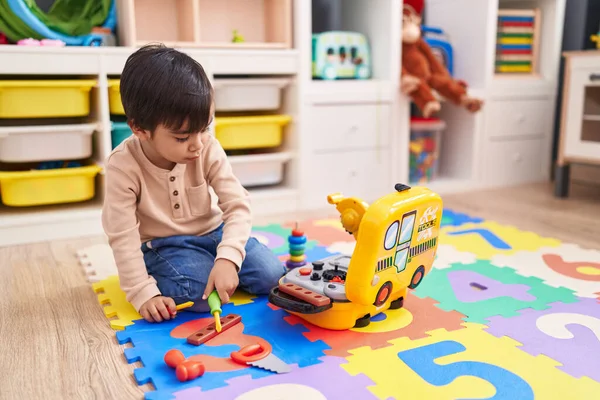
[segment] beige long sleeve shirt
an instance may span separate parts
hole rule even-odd
[[[203,235],[215,229],[224,221],[223,238],[217,249],[217,259],[222,258],[230,260],[240,268],[245,256],[245,246],[251,232],[251,215],[249,194],[234,175],[223,148],[211,134],[202,139],[201,157],[191,164],[178,164],[171,170],[161,169],[149,161],[142,150],[140,141],[134,136],[127,139],[109,155],[106,165],[106,188],[102,216],[102,222],[116,261],[121,287],[126,294],[127,300],[138,310],[146,301],[160,293],[155,280],[147,272],[140,244],[151,239],[176,235]],[[219,201],[213,203],[209,187],[213,189]]]

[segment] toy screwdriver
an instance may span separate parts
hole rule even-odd
[[[194,302],[190,301],[184,303],[182,303],[176,306],[176,311],[180,311],[180,310],[188,308],[194,305]]]
[[[169,309],[168,309],[171,315],[174,316],[176,311],[179,311],[190,307],[194,305],[194,302],[190,301],[176,305],[175,312],[174,312]]]
[[[215,317],[215,328],[217,332],[221,332],[222,326],[221,327],[220,314],[222,313],[221,306],[221,300],[216,290],[214,290],[209,296],[207,300],[209,305],[211,314]]]

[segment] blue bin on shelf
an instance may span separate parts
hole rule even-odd
[[[422,30],[424,35],[424,39],[431,49],[434,54],[446,68],[451,76],[454,76],[454,53],[452,45],[448,36],[441,28],[423,25]]]
[[[127,138],[132,135],[132,131],[126,122],[116,122],[112,121],[111,124],[111,131],[112,149],[116,148],[121,142]]]

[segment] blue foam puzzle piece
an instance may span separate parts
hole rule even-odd
[[[455,212],[448,209],[444,209],[441,224],[441,226],[459,226],[468,223],[480,223],[484,221],[482,218],[473,217],[466,214]]]
[[[224,372],[206,372],[201,378],[188,382],[179,382],[176,378],[174,371],[164,363],[164,354],[171,349],[180,349],[186,358],[196,354],[206,354],[217,357],[228,358],[231,352],[239,349],[238,345],[209,346],[205,345],[195,346],[187,343],[186,339],[172,338],[169,333],[176,327],[192,320],[211,317],[209,313],[180,312],[176,319],[156,324],[141,321],[116,333],[117,339],[121,345],[130,341],[134,346],[124,350],[125,357],[129,363],[140,361],[144,366],[134,370],[135,381],[140,385],[152,383],[157,390],[145,394],[145,399],[167,399],[171,393],[197,386],[206,391],[227,385],[227,380],[238,376],[249,375],[253,378],[265,377],[273,373],[257,368],[245,368],[240,370]],[[259,296],[251,303],[239,306],[228,304],[222,306],[223,315],[236,314],[241,315],[245,334],[261,337],[272,345],[274,355],[289,364],[297,364],[300,368],[321,363],[320,359],[330,347],[322,341],[310,342],[302,333],[309,330],[301,324],[291,325],[283,319],[290,314],[282,310],[274,310],[267,306],[268,301],[266,296]]]
[[[327,251],[327,247],[321,246],[316,246],[311,249],[310,249],[305,252],[306,258],[306,260],[311,262],[315,261],[335,255],[340,253],[334,253]]]

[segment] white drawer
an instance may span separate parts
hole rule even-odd
[[[529,99],[519,100],[514,100],[492,101],[486,108],[487,113],[485,126],[488,138],[500,137],[545,136],[552,125],[552,117],[553,113],[552,104],[549,100],[533,100]]]
[[[356,151],[332,154],[313,154],[310,172],[314,178],[310,181],[310,188],[307,195],[310,206],[323,208],[328,206],[327,195],[337,192],[341,192],[346,196],[357,196],[366,201],[372,201],[395,189],[391,181],[390,150],[385,149],[380,150]]]
[[[285,152],[280,153],[254,154],[250,155],[232,156],[228,157],[233,171],[236,176],[242,185],[248,188],[260,186],[274,185],[280,183],[284,178],[284,168],[286,163],[292,159],[291,153]]]
[[[487,143],[487,153],[484,159],[483,176],[484,180],[491,185],[515,185],[523,183],[540,181],[547,179],[549,174],[550,148],[547,139],[531,138],[529,139],[491,141]]]
[[[214,80],[213,86],[215,90],[215,111],[220,112],[245,111],[276,110],[280,108],[281,102],[282,89],[290,83],[288,79],[267,78],[263,79],[258,78],[252,79],[219,79]]]
[[[10,163],[74,160],[89,158],[93,152],[92,135],[97,130],[97,125],[93,123],[87,124],[32,126],[8,127],[0,127],[0,161]]]
[[[320,105],[311,107],[307,119],[310,123],[310,130],[312,134],[313,149],[319,151],[327,151],[383,148],[388,146],[390,140],[391,112],[390,105],[359,104],[345,105]]]

